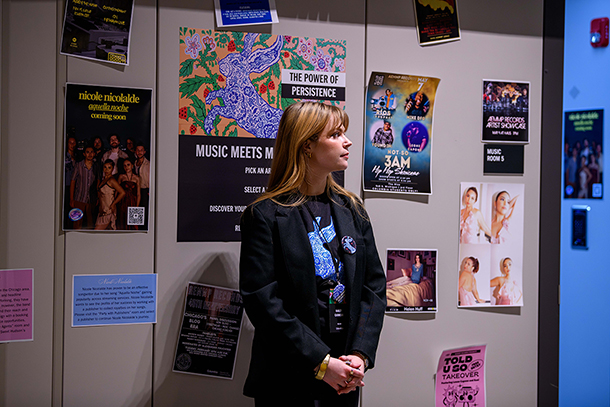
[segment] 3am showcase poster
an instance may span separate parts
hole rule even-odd
[[[431,194],[432,126],[436,92],[440,79],[428,77],[377,72],[372,72],[369,82],[366,103],[363,178],[365,191],[423,194]]]
[[[289,36],[180,28],[179,119],[178,241],[240,241],[239,221],[242,211],[264,191],[267,183],[278,125],[284,109],[295,102],[305,100],[322,102],[345,108],[345,81],[346,41]]]

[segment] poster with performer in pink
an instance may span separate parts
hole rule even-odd
[[[33,269],[17,269],[15,270],[0,270],[0,342],[33,341]]]
[[[472,406],[482,407],[486,407],[485,374],[485,359],[486,345],[468,347],[448,350],[443,351],[440,357],[436,376],[435,397],[435,407],[468,407]]]

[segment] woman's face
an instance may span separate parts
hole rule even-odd
[[[133,165],[132,164],[129,160],[125,160],[123,165],[126,173],[131,173],[133,169]]]
[[[507,275],[510,273],[512,266],[512,260],[510,259],[506,259],[503,264],[503,270],[502,268],[503,274]]]
[[[416,256],[415,254],[415,259],[416,263],[421,263],[421,258],[419,254],[417,254]]]
[[[472,272],[474,268],[474,266],[473,261],[469,258],[464,261],[464,270],[468,272]]]
[[[497,213],[501,214],[505,214],[508,210],[510,197],[508,193],[504,192],[497,197],[496,202],[496,209]]]
[[[475,192],[472,190],[468,190],[465,195],[465,205],[468,207],[472,207],[476,201],[477,200],[477,196]]]
[[[345,134],[345,130],[344,126],[336,127],[334,119],[329,121],[317,140],[309,143],[310,151],[312,156],[309,160],[309,169],[316,174],[326,174],[347,169],[348,165],[349,154],[348,150],[352,143]]]
[[[106,176],[111,175],[113,170],[113,166],[109,163],[107,163],[103,165],[103,171]]]

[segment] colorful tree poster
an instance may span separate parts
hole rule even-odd
[[[440,78],[376,72],[372,72],[367,90],[363,168],[364,190],[369,191],[420,194],[431,194],[432,123],[436,93]]]
[[[179,121],[178,241],[240,241],[239,220],[241,213],[266,187],[277,129],[284,109],[289,105],[302,100],[318,101],[345,108],[345,72],[346,42],[342,40],[331,40],[289,36],[180,28]]]

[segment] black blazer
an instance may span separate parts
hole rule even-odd
[[[314,369],[330,351],[330,347],[322,341],[321,336],[313,254],[299,208],[279,205],[270,200],[264,200],[248,207],[244,212],[241,223],[240,288],[247,314],[255,328],[250,368],[243,393],[251,397],[270,396],[284,390],[303,392],[317,396],[333,388],[314,378]],[[386,305],[386,279],[378,254],[370,222],[357,212],[365,210],[353,206],[347,197],[331,194],[331,210],[338,239],[350,235],[357,243],[356,253],[344,253],[343,258],[349,313],[345,354],[358,350],[369,358],[369,368],[373,368]]]

